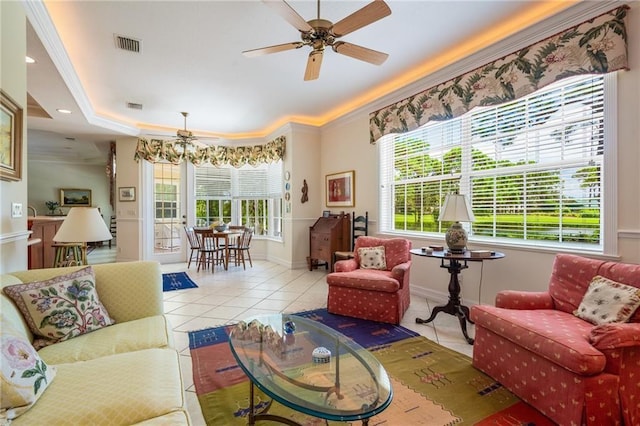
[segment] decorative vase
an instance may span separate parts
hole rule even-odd
[[[451,226],[447,231],[445,235],[445,240],[450,252],[455,253],[462,253],[465,251],[467,243],[467,234],[461,223],[456,221]]]

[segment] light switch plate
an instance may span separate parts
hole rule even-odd
[[[12,218],[18,218],[22,217],[22,203],[12,203],[12,208],[11,210],[12,214]]]

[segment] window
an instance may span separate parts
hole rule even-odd
[[[524,98],[497,106],[477,108],[459,118],[442,122],[432,122],[412,132],[382,138],[380,142],[381,230],[411,233],[443,233],[451,223],[438,223],[437,218],[446,194],[454,192],[468,195],[476,218],[468,229],[472,240],[506,241],[541,246],[603,251],[604,200],[603,185],[605,178],[605,122],[613,121],[604,114],[605,80],[616,76],[583,76],[564,80]]]
[[[282,232],[282,161],[276,163],[262,164],[255,167],[246,165],[239,169],[229,166],[221,167],[207,166],[197,167],[195,183],[196,189],[196,225],[202,226],[217,221],[254,227],[256,235],[280,237]]]
[[[173,219],[177,218],[177,186],[169,184],[156,183],[155,188],[155,207],[156,211],[155,216],[158,219]]]

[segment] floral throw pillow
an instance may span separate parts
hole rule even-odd
[[[74,272],[44,281],[19,284],[5,287],[4,291],[16,304],[22,313],[32,332],[36,337],[33,344],[36,349],[61,341],[96,330],[114,323],[99,300],[95,287],[95,278],[93,270],[90,266]]]
[[[2,326],[0,363],[1,397],[0,419],[11,420],[28,410],[44,392],[55,376],[57,369],[53,366],[48,366],[39,356],[35,349],[26,338],[22,335],[8,322],[3,320]]]
[[[377,246],[375,247],[363,247],[358,249],[358,254],[360,261],[360,269],[371,269],[386,270],[385,250],[384,246]]]
[[[600,276],[595,276],[592,280],[578,308],[573,314],[596,325],[600,325],[610,323],[619,323],[628,321],[640,304],[640,288],[635,287],[613,281]]]

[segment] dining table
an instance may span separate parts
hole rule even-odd
[[[199,241],[201,241],[205,235],[211,235],[218,240],[219,245],[221,242],[225,248],[225,260],[224,267],[226,271],[228,268],[230,258],[231,246],[230,242],[235,238],[239,238],[243,233],[243,229],[230,229],[219,231],[209,227],[194,227],[193,229],[197,236]]]

